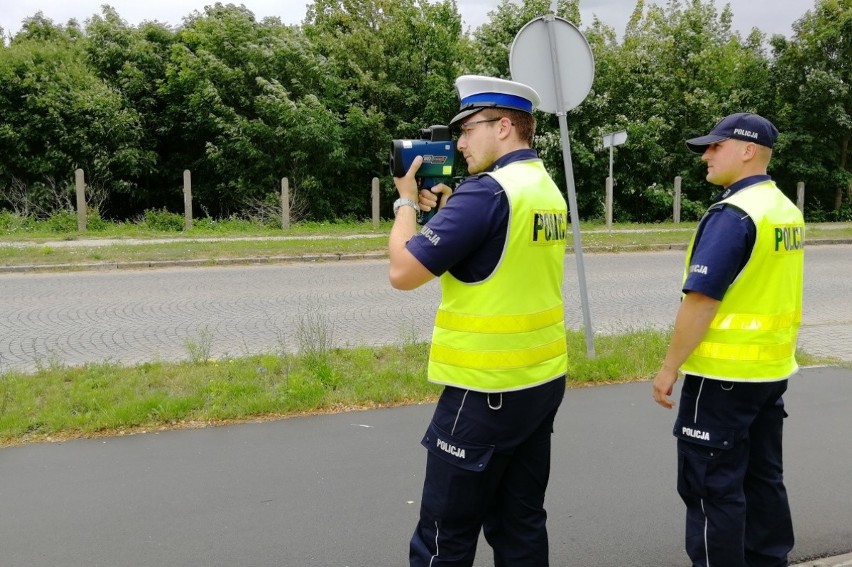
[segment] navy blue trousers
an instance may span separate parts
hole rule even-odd
[[[782,396],[787,388],[787,381],[760,383],[727,382],[687,375],[684,381],[674,434],[678,439],[678,491],[686,506],[686,550],[694,567],[786,567],[794,541],[790,509],[783,479],[782,448],[783,420],[786,416]]]
[[[410,543],[410,566],[415,567],[464,567],[473,565],[480,530],[493,549],[495,567],[548,567],[549,555],[544,499],[550,473],[551,437],[554,419],[564,395],[565,381],[564,377],[534,388],[498,394],[486,394],[449,387],[444,389],[422,443],[428,449],[426,469],[419,521]]]

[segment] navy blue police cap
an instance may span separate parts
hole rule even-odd
[[[532,114],[533,110],[541,103],[540,98],[536,91],[527,85],[514,81],[478,75],[464,75],[457,78],[455,82],[456,88],[460,101],[460,111],[450,122],[451,127],[458,126],[461,121],[470,116],[487,108],[504,108],[518,110]]]
[[[686,144],[689,150],[702,155],[708,146],[729,139],[735,139],[752,142],[771,149],[778,135],[778,130],[770,121],[759,115],[751,113],[735,113],[724,118],[716,124],[708,135],[686,140]]]

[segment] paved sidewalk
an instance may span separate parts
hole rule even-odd
[[[181,242],[260,241],[328,240],[383,239],[389,236],[384,233],[378,234],[370,233],[368,234],[340,235],[310,235],[292,236],[280,235],[236,237],[232,236],[226,237],[192,237],[176,236],[172,238],[81,238],[70,240],[57,240],[38,242],[30,241],[0,242],[0,247],[24,248],[33,247],[68,248],[81,247],[102,247],[114,245],[125,245],[136,246],[150,244],[159,244]],[[633,234],[649,232],[682,232],[689,235],[694,231],[694,227],[673,227],[665,229],[616,229],[612,230],[600,229],[582,231],[583,235],[616,233]],[[807,227],[817,227],[824,230],[840,230],[852,227],[852,223],[808,223]],[[852,238],[841,238],[839,239],[819,239],[825,243],[852,243]],[[677,245],[663,245],[665,249],[677,248]],[[686,242],[681,246],[686,249]]]
[[[153,238],[149,239],[135,238],[83,238],[71,240],[61,240],[37,242],[31,241],[0,242],[0,247],[22,248],[39,247],[64,248],[85,247],[102,247],[116,245],[138,246],[152,244],[165,244],[179,242],[217,242],[278,241],[319,240],[346,240],[379,238],[386,239],[388,234],[357,234],[353,235],[323,235],[281,236],[211,237],[191,237],[177,236],[173,238]]]

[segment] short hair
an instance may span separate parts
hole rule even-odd
[[[535,118],[532,114],[519,110],[504,108],[492,108],[487,110],[486,114],[492,114],[487,118],[497,118],[503,116],[509,118],[512,123],[516,128],[520,139],[532,147],[537,123]]]

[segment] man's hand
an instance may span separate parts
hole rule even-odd
[[[416,173],[422,164],[423,160],[422,156],[417,155],[413,160],[405,176],[392,178],[401,198],[407,198],[417,202],[418,200],[418,193],[417,182],[415,178]]]
[[[668,409],[672,409],[674,405],[673,401],[670,397],[673,391],[673,386],[677,379],[677,370],[673,371],[663,368],[658,373],[653,382],[653,397],[656,402],[663,407]]]
[[[429,189],[424,189],[419,192],[419,204],[421,211],[428,212],[437,206],[442,208],[446,203],[447,199],[451,196],[453,190],[448,186],[442,183],[436,185]],[[439,194],[440,196],[440,205],[439,202]]]
[[[697,292],[687,292],[677,312],[672,338],[663,363],[653,382],[653,398],[657,403],[666,408],[671,409],[675,404],[669,397],[672,393],[673,386],[677,379],[677,372],[704,337],[719,308],[720,301]]]
[[[414,289],[427,282],[435,276],[417,260],[413,254],[405,248],[406,244],[415,234],[417,230],[417,212],[411,207],[405,206],[400,208],[396,215],[390,234],[388,246],[389,260],[389,279],[392,286],[397,289],[406,290]],[[416,156],[405,176],[401,177],[394,177],[394,183],[401,198],[407,198],[417,202],[418,198],[417,184],[415,175],[423,161],[421,156]]]

